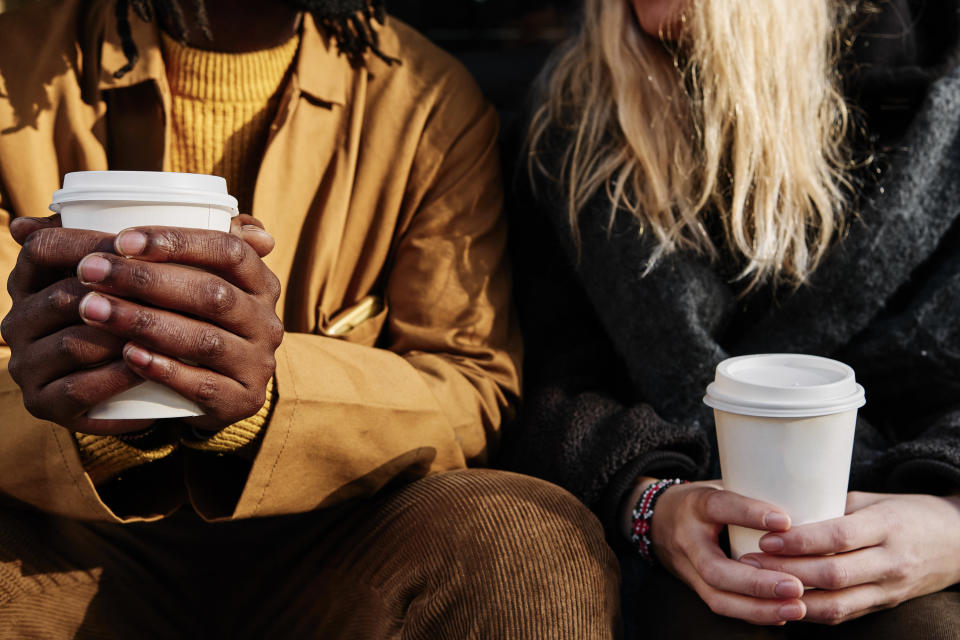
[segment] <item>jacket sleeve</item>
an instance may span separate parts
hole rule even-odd
[[[525,338],[525,390],[522,420],[505,434],[505,467],[541,477],[567,488],[599,514],[611,540],[621,539],[617,526],[618,507],[639,475],[699,478],[705,475],[710,448],[704,430],[693,425],[666,420],[647,404],[630,382],[627,367],[612,344],[562,244],[566,241],[552,223],[541,199],[539,206],[522,189],[511,209],[512,253],[516,266],[517,301]]]
[[[433,115],[438,125],[424,135],[420,164],[410,182],[426,185],[421,193],[409,195],[413,214],[396,242],[386,281],[387,321],[380,348],[372,348],[314,334],[287,333],[277,354],[276,403],[257,456],[236,501],[200,478],[187,480],[195,508],[207,519],[238,518],[300,512],[371,494],[390,481],[485,463],[497,442],[501,420],[519,393],[519,333],[511,307],[497,141],[497,119],[494,110],[479,98],[455,101]],[[475,105],[464,113],[464,104]]]

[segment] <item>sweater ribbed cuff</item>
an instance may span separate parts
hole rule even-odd
[[[257,414],[233,424],[215,433],[208,438],[192,438],[185,434],[178,437],[175,431],[150,429],[149,442],[118,437],[75,433],[74,437],[77,444],[82,464],[94,484],[99,485],[112,479],[127,470],[165,458],[175,451],[180,444],[193,449],[221,454],[231,454],[250,459],[255,457],[258,445],[266,428],[275,399],[275,386],[272,377],[267,385],[265,402]]]
[[[211,452],[219,454],[233,454],[250,459],[254,457],[263,433],[268,423],[275,398],[275,387],[273,377],[267,382],[266,393],[266,400],[260,409],[255,415],[235,423],[207,437],[194,437],[195,431],[186,432],[181,439],[183,445],[195,450]]]
[[[110,480],[129,469],[141,466],[165,458],[175,451],[178,445],[176,441],[155,445],[150,448],[140,448],[113,436],[109,436],[74,433],[82,464],[95,486]]]

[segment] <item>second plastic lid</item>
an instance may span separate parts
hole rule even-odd
[[[710,407],[736,414],[769,417],[807,417],[845,412],[865,405],[864,387],[856,383],[854,371],[848,365],[828,358],[798,354],[757,354],[730,358],[717,365],[715,380],[708,386],[704,401]]]
[[[170,172],[128,171],[84,171],[65,174],[63,188],[54,193],[50,207],[53,212],[60,212],[61,205],[76,202],[105,201],[120,201],[206,205],[218,207],[237,214],[237,199],[228,194],[226,182],[222,177],[208,175]]]

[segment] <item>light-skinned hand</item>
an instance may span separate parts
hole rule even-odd
[[[746,555],[742,560],[767,570],[786,572],[798,577],[806,586],[818,588],[806,592],[803,599],[807,609],[806,621],[828,624],[836,624],[897,605],[909,599],[939,591],[960,581],[960,496],[949,497],[851,492],[847,500],[847,516],[818,523],[797,526],[786,532],[765,535],[759,543],[763,553]]]
[[[804,617],[807,609],[801,599],[803,586],[799,579],[787,572],[769,569],[760,569],[729,559],[719,545],[719,536],[727,524],[734,524],[767,531],[784,532],[790,529],[790,519],[784,511],[772,505],[723,490],[719,483],[710,481],[671,486],[661,495],[656,504],[651,535],[655,554],[662,565],[693,589],[714,613],[762,625],[781,625]],[[642,479],[635,492],[636,497],[652,479]]]

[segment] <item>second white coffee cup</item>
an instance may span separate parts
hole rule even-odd
[[[62,227],[92,230],[115,234],[125,229],[140,226],[171,226],[229,232],[232,217],[238,215],[237,200],[228,194],[225,179],[215,176],[166,172],[106,171],[69,172],[64,179],[63,188],[55,192],[49,209],[60,214]],[[180,417],[202,415],[200,407],[167,387],[150,380],[113,397],[90,410],[88,416],[95,419],[131,419]]]
[[[779,506],[789,514],[793,526],[839,517],[844,514],[857,411],[865,402],[864,390],[855,380],[854,370],[843,363],[826,358],[797,354],[758,354],[727,359],[717,366],[715,380],[708,387],[704,402],[714,409],[723,484],[725,489]],[[759,551],[759,540],[766,532],[730,525],[731,556],[738,559],[745,554]]]

